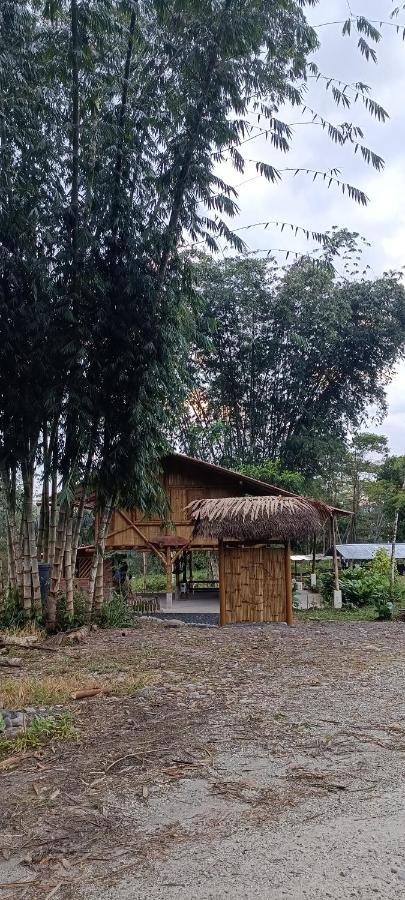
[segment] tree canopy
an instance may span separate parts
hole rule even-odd
[[[287,152],[294,135],[279,114],[284,102],[304,110],[308,105],[308,78],[323,79],[312,58],[319,39],[305,16],[316,0],[199,0],[140,0],[2,0],[0,18],[0,469],[7,505],[11,581],[23,592],[26,612],[39,605],[38,557],[48,560],[53,569],[48,621],[53,628],[56,597],[63,559],[68,573],[68,609],[72,602],[72,573],[84,506],[77,502],[77,490],[95,486],[101,515],[90,590],[94,593],[111,506],[120,500],[144,507],[157,500],[156,477],[160,452],[173,423],[173,413],[184,389],[185,348],[193,325],[190,248],[200,241],[215,252],[220,237],[235,251],[243,251],[242,239],[230,226],[237,209],[237,190],[221,177],[221,163],[230,161],[237,172],[244,171],[244,144],[265,132],[273,155]],[[348,145],[379,171],[384,161],[363,143],[363,135],[355,123],[332,124],[311,110],[334,144]],[[333,78],[324,84],[345,112],[357,102],[381,122],[388,113],[372,99],[366,84],[346,85]],[[262,448],[293,448],[293,439],[302,440],[307,424],[305,416],[299,429],[292,428],[287,409],[277,407]],[[358,31],[360,52],[371,59],[380,33],[362,16],[350,23]],[[343,190],[357,203],[367,203],[362,189],[346,183],[336,170],[319,172],[325,184]],[[273,158],[256,161],[257,172],[276,184],[282,175]],[[39,476],[43,484],[39,532],[35,531],[34,486]],[[385,366],[394,341],[386,327],[386,347],[378,346],[379,366]],[[391,287],[384,296],[382,283],[378,302],[393,316]],[[366,387],[367,396],[378,395],[379,377],[371,372]],[[23,483],[23,511],[20,517],[15,500],[19,478]],[[248,444],[260,430],[252,405]],[[287,314],[290,302],[279,291],[279,315]],[[326,236],[314,236],[333,255],[337,252]],[[322,390],[318,399],[319,417],[326,402]],[[228,458],[239,449],[233,436]]]
[[[344,440],[349,430],[358,428],[368,405],[373,402],[383,409],[385,402],[384,386],[405,344],[405,291],[394,273],[374,280],[350,281],[338,280],[332,268],[304,258],[280,274],[269,261],[246,259],[230,259],[218,262],[206,259],[199,264],[196,275],[200,305],[194,350],[190,366],[190,390],[185,407],[181,431],[182,445],[190,452],[209,454],[214,461],[232,465],[278,460],[288,468],[310,474],[315,474],[337,439]]]

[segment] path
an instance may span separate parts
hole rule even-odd
[[[23,832],[25,848],[4,864],[3,881],[33,878],[33,896],[45,897],[54,888],[56,900],[223,900],[314,900],[382,897],[396,900],[405,896],[405,793],[404,624],[324,624],[313,622],[288,630],[285,626],[170,629],[153,622],[131,632],[98,632],[80,652],[80,665],[110,667],[111,684],[124,664],[142,668],[150,685],[131,698],[85,701],[76,712],[80,733],[78,746],[63,745],[41,758],[40,769],[30,760],[0,780],[2,844]],[[20,862],[28,842],[37,850],[31,866]],[[32,786],[43,781],[47,794],[42,804]]]

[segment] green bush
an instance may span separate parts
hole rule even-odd
[[[156,574],[147,574],[146,579],[146,591],[155,591],[157,592],[166,590],[166,575],[164,574],[154,573]],[[145,590],[145,581],[143,575],[138,575],[131,578],[131,587],[135,592],[140,593]]]
[[[404,595],[404,588],[400,579],[396,577],[392,589],[390,583],[390,559],[385,550],[381,549],[376,554],[374,559],[366,566],[357,566],[340,572],[339,583],[342,594],[343,605],[359,607],[374,604],[379,618],[392,619],[392,610],[389,604],[401,601]],[[333,573],[329,572],[323,575],[320,580],[322,597],[327,602],[331,602],[333,598],[334,578]]]
[[[65,594],[60,593],[57,598],[56,621],[56,631],[66,631],[72,628],[80,627],[85,624],[87,620],[86,601],[86,594],[81,591],[74,591],[73,602],[74,608],[73,615],[66,610],[66,598]]]
[[[22,598],[18,590],[16,589],[9,588],[5,596],[3,605],[0,610],[0,629],[9,628],[18,628],[23,626],[27,619],[23,606]]]
[[[102,627],[107,628],[134,627],[135,622],[133,610],[129,607],[126,598],[119,592],[113,592],[108,600],[104,602],[100,613],[97,619],[98,624]]]
[[[386,599],[375,601],[375,606],[377,614],[377,618],[380,620],[391,620],[393,617],[393,604]]]

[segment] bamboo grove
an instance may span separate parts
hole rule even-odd
[[[317,4],[311,0],[238,0],[138,0],[1,0],[0,19],[0,458],[2,489],[7,511],[8,582],[21,596],[26,617],[41,612],[38,560],[50,563],[52,573],[46,616],[49,629],[54,628],[62,566],[65,572],[67,613],[73,610],[74,569],[87,493],[94,491],[99,512],[98,538],[91,571],[88,616],[99,609],[103,598],[102,567],[103,542],[112,507],[119,501],[144,507],[158,500],[153,471],[183,389],[183,367],[193,316],[190,263],[184,248],[188,242],[203,242],[214,252],[220,239],[241,253],[244,245],[228,224],[237,210],[236,191],[221,178],[221,164],[229,160],[239,173],[244,170],[243,143],[253,135],[253,121],[266,131],[272,154],[286,153],[294,135],[277,114],[284,101],[303,108],[308,77],[321,77],[310,55],[318,46],[317,34],[305,18],[305,8]],[[349,144],[379,170],[383,160],[363,145],[360,130],[347,123],[341,126],[319,120],[335,144]],[[363,84],[343,94],[337,83],[333,86],[336,103],[346,108],[357,101],[383,122],[387,113],[373,101]],[[379,39],[375,29],[361,17],[352,24],[359,32],[361,53]],[[258,171],[275,184],[281,177],[276,167],[267,161],[258,163]],[[334,177],[334,181],[356,201],[366,203],[364,193]]]

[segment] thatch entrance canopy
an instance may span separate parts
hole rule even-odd
[[[298,497],[272,496],[244,496],[197,500],[188,505],[187,512],[194,525],[195,534],[224,539],[249,540],[267,540],[272,539],[286,541],[299,540],[318,533],[326,521],[330,519],[333,513],[332,509],[319,501]]]

